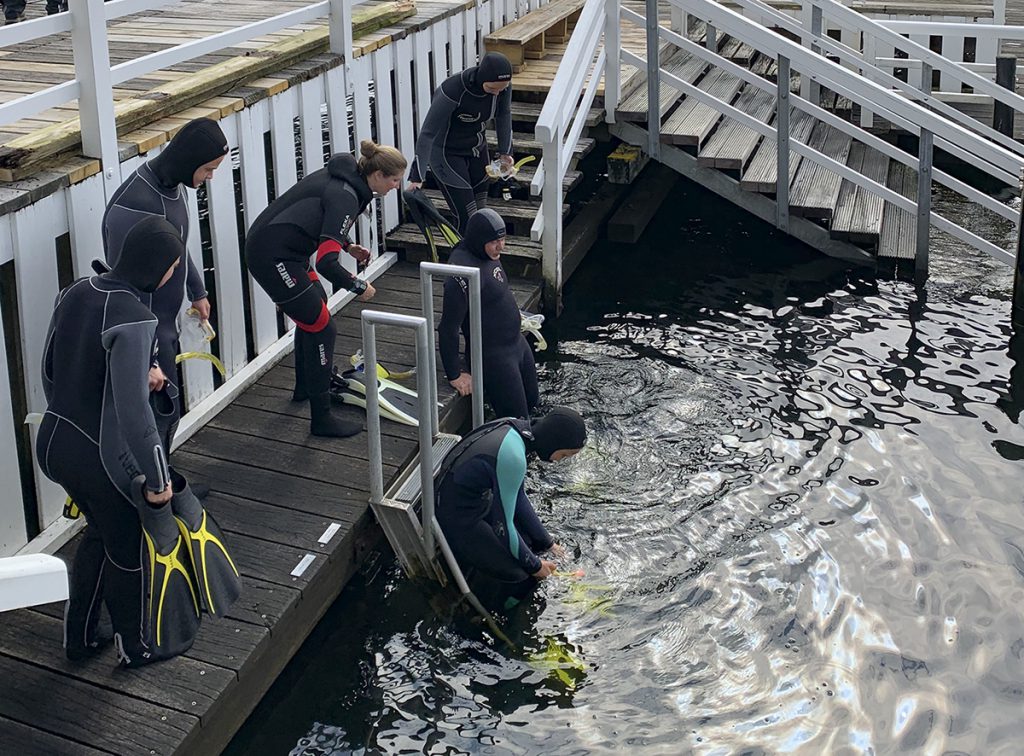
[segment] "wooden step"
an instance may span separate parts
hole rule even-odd
[[[617,119],[628,122],[645,122],[648,117],[648,95],[646,75],[642,75],[641,83],[634,92],[622,101],[616,111]],[[704,61],[681,50],[678,50],[668,58],[663,67],[668,72],[687,82],[692,84],[703,74],[708,66]],[[660,112],[662,119],[683,95],[676,89],[663,83],[659,88],[659,100]]]
[[[686,98],[664,123],[661,129],[661,141],[675,145],[690,146],[699,146],[708,138],[722,116],[721,112],[693,98]],[[697,84],[698,88],[726,103],[731,103],[741,88],[742,82],[739,78],[720,69],[713,69]]]
[[[490,198],[487,206],[499,213],[507,222],[520,223],[532,223],[536,216],[541,204],[540,198],[525,200],[512,199],[507,201],[500,199]],[[451,220],[454,216],[440,190],[425,190],[426,194],[445,217]],[[563,215],[568,214],[569,208],[569,203],[563,203]]]
[[[511,117],[513,122],[526,123],[530,123],[535,124],[539,118],[543,105],[539,103],[524,102],[516,100],[512,100],[511,105]],[[591,108],[587,114],[585,125],[586,128],[593,128],[603,121],[604,115],[604,110],[597,108]]]
[[[414,223],[407,223],[400,226],[387,235],[387,248],[390,249],[422,254],[429,254],[429,246],[419,229]],[[503,255],[534,260],[540,260],[542,256],[542,251],[540,243],[534,242],[528,238],[519,236],[506,236]],[[436,245],[439,252],[445,257],[450,250],[450,246],[441,238],[436,238]]]
[[[812,219],[830,222],[836,207],[843,179],[836,173],[813,160],[804,159],[793,182],[790,194],[790,209],[792,214]],[[848,158],[852,142],[852,137],[824,123],[818,122],[814,128],[808,146],[844,165]]]
[[[528,189],[537,171],[536,163],[531,163],[520,169],[516,175],[514,180],[520,187]],[[563,192],[567,193],[578,186],[582,180],[582,172],[571,170],[567,171],[562,184]]]
[[[516,156],[525,156],[530,155],[537,156],[538,161],[542,155],[542,144],[536,140],[535,135],[525,132],[513,132],[513,151]],[[596,140],[582,136],[578,141],[573,154],[574,159],[581,159],[591,152],[596,144]],[[497,139],[496,132],[488,129],[486,136],[488,147],[492,153],[496,153],[497,147]]]
[[[878,258],[914,259],[916,250],[916,215],[887,202],[884,206],[878,250]],[[916,197],[917,187],[917,172],[897,161],[890,161],[888,172],[887,186],[894,191],[912,199]]]
[[[727,170],[742,170],[747,163],[762,138],[761,134],[731,118],[725,117],[715,132],[698,153],[698,165]],[[747,85],[734,104],[736,108],[763,123],[770,123],[775,110],[775,97],[766,91]]]
[[[764,139],[742,175],[740,185],[744,190],[770,194],[777,193],[777,143],[771,139]],[[790,133],[793,139],[803,143],[808,141],[815,122],[811,116],[795,108],[791,108],[790,119]],[[791,183],[801,162],[801,157],[791,151],[789,158],[789,175],[786,180]]]
[[[885,201],[878,195],[862,188],[844,179],[830,229],[831,237],[859,244],[875,246],[879,241]],[[885,185],[888,175],[889,157],[855,140],[851,148],[847,165],[866,177]]]

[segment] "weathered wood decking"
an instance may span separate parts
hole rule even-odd
[[[137,670],[117,670],[112,647],[86,663],[67,663],[62,653],[62,606],[54,605],[4,614],[0,626],[0,675],[4,680],[0,704],[0,754],[35,754],[216,754],[225,746],[371,549],[387,548],[368,508],[368,471],[365,433],[349,439],[319,439],[308,435],[308,406],[289,401],[294,379],[293,357],[289,355],[174,453],[173,463],[192,477],[212,486],[206,504],[224,529],[244,579],[244,592],[225,620],[205,620],[195,645],[186,656]],[[368,308],[412,314],[420,313],[419,279],[415,266],[400,262],[375,281],[378,293],[372,304],[349,304],[335,316],[339,334],[334,360],[342,366],[360,345],[360,312]],[[383,422],[384,477],[394,481],[416,452],[415,428]],[[411,368],[414,352],[409,332],[379,328],[379,358],[391,368]],[[443,426],[454,430],[468,414],[468,402],[457,398],[445,379],[438,377]],[[521,307],[533,306],[539,297],[539,285],[514,280],[513,287]],[[340,410],[346,417],[362,418],[363,410],[345,406]],[[435,283],[435,310],[440,311],[441,282]],[[62,554],[69,557],[76,545],[73,541]]]

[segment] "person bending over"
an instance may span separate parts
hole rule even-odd
[[[360,145],[360,159],[344,153],[333,156],[324,168],[309,174],[270,204],[257,218],[248,232],[245,247],[246,263],[251,274],[283,312],[295,321],[295,356],[296,382],[293,400],[310,402],[312,435],[342,438],[359,432],[363,425],[342,420],[331,413],[329,389],[337,331],[326,304],[328,296],[317,275],[322,275],[335,286],[358,293],[360,301],[367,301],[376,293],[373,286],[347,272],[338,259],[343,250],[360,262],[368,262],[371,251],[349,240],[351,226],[375,196],[382,196],[399,187],[408,163],[397,149],[365,140]],[[315,253],[315,264],[311,268],[310,257]]]
[[[499,158],[508,165],[512,164],[511,86],[512,66],[503,54],[492,52],[484,55],[478,64],[446,79],[435,93],[416,143],[416,156],[409,173],[409,189],[420,188],[429,170],[435,177],[457,222],[459,232],[465,234],[468,221],[472,213],[486,205],[488,179],[485,168],[489,162],[485,131],[487,123],[495,120]]]
[[[557,555],[561,550],[541,523],[525,491],[528,452],[533,452],[544,462],[557,462],[575,455],[587,443],[584,418],[569,408],[556,408],[531,425],[522,420],[505,418],[480,426],[453,448],[441,465],[436,490],[436,516],[455,557],[481,602],[493,608],[509,608],[523,598],[541,580],[551,575],[556,568],[555,562],[537,555],[548,550]]]

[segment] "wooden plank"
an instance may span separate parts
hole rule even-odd
[[[45,732],[4,717],[0,716],[0,753],[15,754],[19,756],[101,756],[110,751],[104,752]]]
[[[580,11],[586,0],[553,0],[546,5],[521,17],[515,21],[491,32],[484,40],[488,50],[492,50],[491,43],[498,43],[521,46],[525,46],[539,35],[543,35],[547,30]]]
[[[0,676],[5,680],[5,693],[0,698],[0,716],[19,722],[50,733],[59,734],[85,746],[118,754],[148,756],[152,753],[172,753],[198,723],[197,717],[133,698],[108,689],[76,680],[25,662],[20,662],[0,654]],[[54,691],[59,691],[60,705],[54,705]]]
[[[388,249],[400,249],[408,251],[425,252],[429,250],[423,236],[415,225],[406,223],[400,226],[387,235]],[[523,257],[535,260],[541,260],[542,252],[540,244],[527,238],[507,236],[505,250],[503,254],[512,257]],[[438,252],[447,255],[451,248],[444,239],[437,238],[436,245]]]
[[[533,155],[539,159],[542,155],[542,146],[532,133],[518,132],[513,132],[513,153],[517,156]],[[582,136],[573,150],[573,159],[580,159],[590,153],[596,144],[596,140]],[[489,149],[494,153],[497,149],[497,138],[495,130],[487,130],[486,136]]]
[[[693,98],[687,98],[669,117],[661,128],[661,141],[676,145],[699,146],[708,138],[722,116],[721,112]],[[742,80],[720,69],[714,69],[696,86],[724,103],[731,103],[742,85]]]
[[[707,69],[707,64],[701,59],[680,50],[670,56],[663,68],[685,82],[692,84],[698,80]],[[640,86],[630,95],[622,101],[616,111],[616,117],[629,122],[645,122],[648,117],[648,93],[646,83],[646,75],[644,75]],[[662,83],[659,89],[659,107],[662,118],[684,95],[669,85]]]
[[[640,177],[631,187],[630,193],[607,223],[607,239],[612,242],[631,244],[636,243],[649,223],[660,207],[679,178],[679,174],[673,169],[659,163],[652,162],[644,170]]]
[[[804,159],[794,180],[790,196],[790,207],[792,212],[803,217],[831,221],[841,186],[841,177],[833,171],[823,167],[815,161]],[[818,122],[807,145],[840,163],[845,164],[848,157],[852,141],[850,136],[824,123]]]
[[[714,133],[700,149],[698,156],[698,165],[726,170],[742,170],[762,138],[761,134],[725,116]],[[767,92],[756,87],[746,86],[735,103],[736,108],[764,123],[770,123],[775,110],[775,97]]]
[[[113,692],[201,718],[205,716],[216,701],[237,679],[232,671],[178,656],[157,666],[149,666],[127,675],[118,672],[113,648],[96,658],[83,662],[69,662],[62,653],[63,621],[31,611],[7,612],[0,626],[0,654],[27,662],[69,678],[109,689]]]
[[[511,104],[511,114],[513,123],[536,123],[540,115],[542,105],[537,103],[530,103],[513,100]],[[591,108],[587,114],[585,124],[586,128],[593,128],[603,121],[603,111],[597,108]]]
[[[740,186],[743,190],[765,193],[775,193],[777,188],[777,144],[775,140],[764,139],[741,177]],[[816,121],[805,112],[793,107],[790,116],[790,133],[792,138],[806,144]],[[789,172],[788,181],[791,183],[801,161],[800,157],[791,151],[789,158]]]
[[[881,229],[884,201],[880,196],[844,180],[830,230],[833,237],[861,244],[878,244]],[[847,165],[863,175],[885,185],[888,173],[889,157],[855,140],[851,148]]]
[[[878,249],[878,258],[913,259],[916,251],[916,216],[910,212],[897,207],[891,203],[885,202]],[[917,172],[897,161],[890,161],[887,182],[887,187],[911,199],[916,191]]]

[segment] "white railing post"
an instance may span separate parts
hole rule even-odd
[[[620,0],[606,0],[605,8],[606,12],[605,19],[604,44],[606,53],[604,99],[605,97],[605,119],[607,123],[614,123],[616,110],[619,102],[621,85],[620,79],[621,65],[621,58],[620,54],[621,40]]]
[[[648,117],[648,155],[653,159],[658,159],[660,152],[660,125],[661,121],[660,100],[660,60],[659,51],[660,45],[658,15],[658,0],[646,0],[646,41],[647,63]]]
[[[544,151],[542,162],[545,175],[542,197],[542,211],[544,218],[542,241],[542,271],[545,284],[545,308],[558,315],[561,306],[562,261],[561,257],[562,241],[562,179],[559,169],[561,158],[564,127],[560,122],[544,141]]]
[[[775,126],[777,135],[777,186],[776,193],[777,215],[777,227],[788,234],[789,226],[789,155],[790,133],[789,121],[790,111],[790,59],[780,54],[777,58],[777,110]]]
[[[915,265],[916,274],[921,277],[927,276],[929,260],[932,168],[933,158],[933,133],[922,127],[920,131],[918,157],[919,165],[918,172]],[[921,79],[920,86],[923,93],[930,93],[932,89],[932,67],[921,60]]]
[[[329,29],[330,51],[342,58],[345,75],[344,79],[349,95],[352,91],[351,62],[353,46],[352,15],[352,0],[329,0],[330,4],[329,20]]]
[[[89,0],[70,0],[71,32],[76,77],[80,84],[79,110],[83,155],[101,159],[105,194],[109,198],[120,185],[121,177],[117,141],[116,122],[114,116],[111,71],[104,7],[102,3]]]

